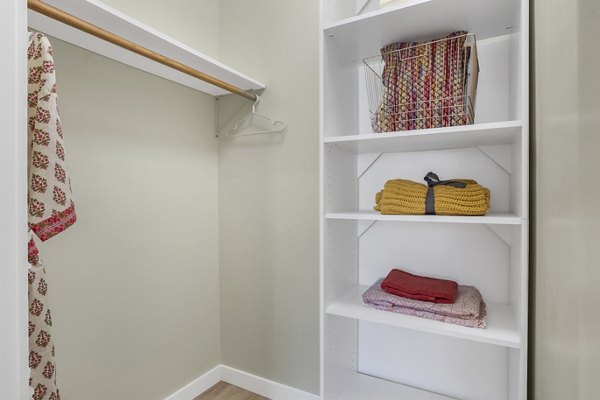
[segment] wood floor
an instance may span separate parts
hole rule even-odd
[[[207,390],[194,400],[270,400],[265,397],[259,395],[245,390],[239,387],[221,381]]]

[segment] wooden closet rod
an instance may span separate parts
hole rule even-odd
[[[136,44],[113,33],[89,23],[39,0],[28,0],[28,8],[34,11],[61,22],[70,26],[140,55],[191,76],[223,89],[229,92],[253,101],[257,101],[257,96],[242,89],[174,60]]]

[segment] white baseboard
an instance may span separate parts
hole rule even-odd
[[[273,400],[319,400],[319,396],[257,376],[226,366],[222,365],[221,369],[223,381],[242,388]]]
[[[219,365],[214,368],[193,381],[168,397],[164,400],[192,400],[204,392],[217,383],[221,381],[221,365]]]
[[[319,396],[285,385],[239,370],[223,365],[219,365],[179,390],[164,400],[192,400],[220,381],[224,381],[273,400],[320,400]]]

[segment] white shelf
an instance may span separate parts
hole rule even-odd
[[[508,305],[487,304],[487,319],[488,325],[486,329],[464,327],[452,324],[390,312],[372,309],[363,304],[361,295],[367,290],[369,286],[358,286],[350,291],[334,303],[328,306],[326,310],[327,314],[351,318],[359,320],[442,335],[454,337],[513,348],[520,348],[520,338],[511,309]]]
[[[501,122],[478,124],[445,128],[426,129],[422,130],[388,133],[378,133],[330,137],[324,139],[325,144],[354,154],[377,153],[404,152],[450,149],[495,145],[511,144],[520,138],[520,134],[522,130],[522,121]]]
[[[245,90],[253,90],[264,89],[265,85],[149,27],[95,0],[46,0],[45,2],[66,12],[142,46]],[[29,10],[28,15],[28,22],[31,29],[36,30],[133,67],[214,96],[229,94],[226,91],[102,40],[37,13]]]
[[[353,211],[331,212],[325,214],[327,219],[357,220],[378,221],[413,222],[444,223],[482,224],[507,225],[520,225],[522,222],[521,218],[513,214],[505,213],[489,213],[484,216],[452,216],[430,215],[383,215],[376,211],[364,210]]]
[[[351,51],[348,56],[359,60],[375,54],[381,46],[401,40],[426,40],[458,30],[466,30],[477,35],[478,40],[501,36],[519,31],[519,15],[515,11],[520,3],[516,0],[414,0],[397,6],[384,8],[325,25],[323,29],[327,42],[332,41],[346,52]]]
[[[397,383],[392,382],[358,373],[355,373],[343,392],[338,399],[343,400],[396,400],[400,399],[421,400],[450,400],[452,398],[426,391]]]

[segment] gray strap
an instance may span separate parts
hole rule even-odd
[[[435,215],[435,199],[433,187],[429,187],[427,191],[426,200],[426,207],[425,214],[428,215]]]
[[[430,171],[424,178],[428,185],[428,189],[426,197],[425,212],[426,215],[435,215],[435,202],[434,187],[440,185],[445,185],[454,187],[459,188],[466,188],[466,184],[463,182],[454,181],[450,180],[442,181],[439,179],[438,175]]]

